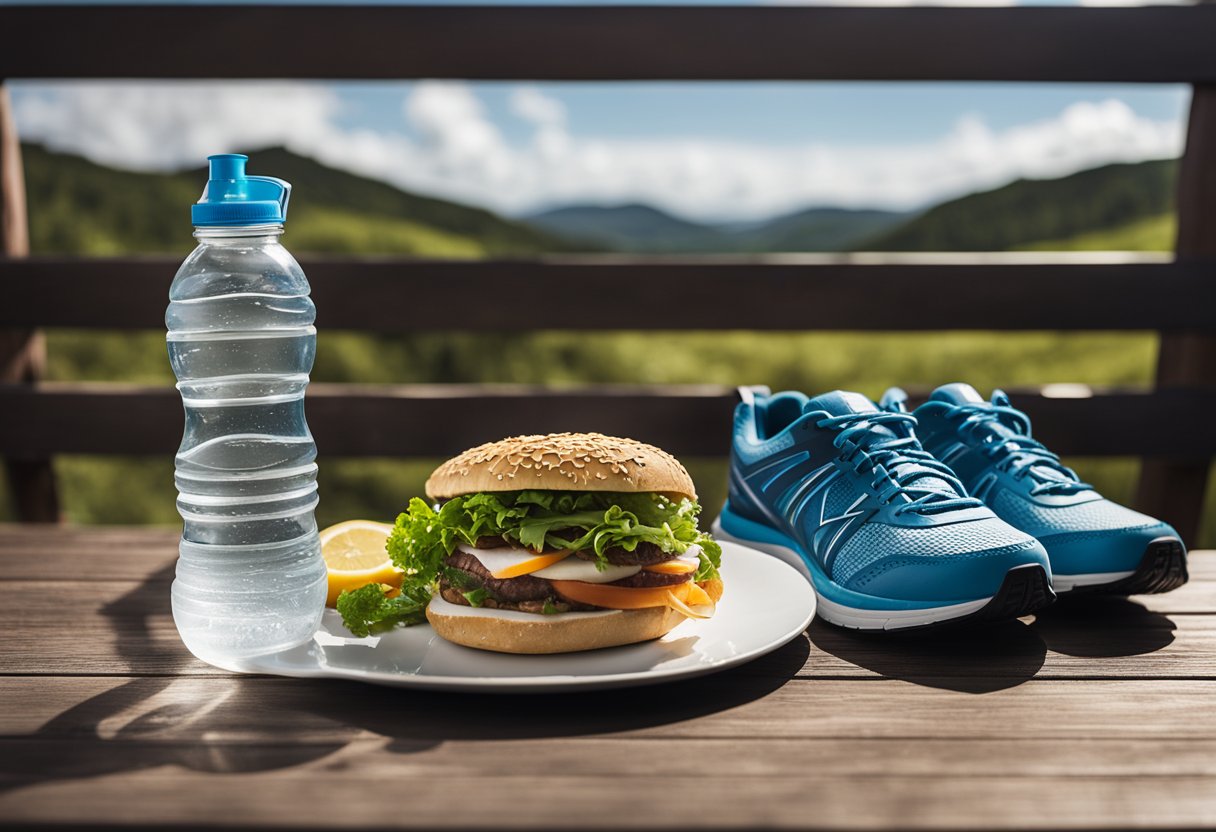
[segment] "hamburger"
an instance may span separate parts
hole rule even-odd
[[[642,442],[593,434],[565,434],[514,437],[472,448],[440,465],[425,483],[429,503],[416,497],[399,517],[387,544],[388,552],[407,577],[399,597],[372,599],[364,587],[366,599],[420,621],[423,613],[438,635],[457,644],[498,652],[534,654],[570,652],[639,642],[661,637],[686,619],[710,617],[723,589],[718,573],[720,547],[696,525],[700,510],[694,485],[685,468],[671,455]],[[351,597],[338,611],[356,613]]]

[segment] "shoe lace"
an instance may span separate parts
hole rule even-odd
[[[913,428],[917,422],[914,416],[902,413],[857,413],[823,418],[817,422],[818,427],[837,430],[833,443],[841,452],[841,460],[852,464],[854,472],[860,474],[867,470],[873,471],[873,484],[885,504],[901,496],[909,501],[894,508],[895,515],[911,512],[925,515],[966,508],[978,508],[984,504],[979,500],[965,495],[965,489],[952,470],[925,451],[914,435],[900,436],[898,430],[893,430],[894,438],[888,438],[873,429],[878,426]],[[916,483],[923,479],[944,480],[955,490],[954,494]]]
[[[1093,490],[1093,486],[1080,480],[1075,471],[1062,463],[1059,456],[1048,449],[1031,435],[1031,424],[1028,416],[1010,405],[1008,397],[998,389],[991,403],[970,403],[946,406],[946,417],[962,419],[958,429],[961,436],[979,439],[983,443],[979,448],[999,469],[1007,471],[1016,481],[1028,477],[1035,482],[1030,491],[1031,495],[1046,494],[1069,494],[1087,490]],[[1004,436],[990,429],[995,424],[1000,424],[1014,432]],[[1045,469],[1055,472],[1064,478],[1047,475]]]

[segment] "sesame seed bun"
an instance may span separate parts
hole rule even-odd
[[[520,654],[548,654],[581,651],[648,641],[661,637],[685,620],[683,615],[664,607],[630,610],[614,610],[562,613],[551,615],[459,606],[437,596],[428,606],[426,615],[435,632],[446,640],[469,647],[497,652]],[[717,578],[699,584],[716,603],[723,596],[723,584]]]
[[[529,489],[578,491],[650,492],[696,500],[695,487],[686,469],[671,455],[653,446],[630,439],[611,437],[593,433],[563,433],[512,437],[472,448],[440,465],[427,480],[425,490],[430,499],[439,500],[480,492],[499,492]]]

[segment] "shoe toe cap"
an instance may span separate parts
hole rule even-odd
[[[897,554],[883,557],[851,577],[845,587],[858,593],[911,602],[961,603],[991,597],[997,593],[1010,569],[1037,564],[1050,576],[1051,571],[1046,550],[1037,541],[1031,540],[1020,546],[1010,546],[999,549],[944,556],[904,555]]]
[[[1150,542],[1162,537],[1180,537],[1171,526],[1162,521],[1135,527],[1088,532],[1076,532],[1039,537],[1049,554],[1053,570],[1058,575],[1099,574],[1134,571],[1141,561]]]

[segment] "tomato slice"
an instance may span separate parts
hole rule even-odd
[[[492,577],[496,579],[507,579],[529,574],[548,567],[568,557],[572,552],[568,550],[563,550],[558,552],[540,555],[519,563],[491,573]]]
[[[702,588],[691,581],[673,586],[639,588],[594,584],[578,581],[555,581],[550,582],[558,593],[569,600],[609,609],[642,609],[656,607],[669,607],[688,617],[705,618],[712,616],[715,604]]]
[[[666,597],[669,587],[649,587],[641,588],[612,586],[604,584],[595,584],[581,581],[555,580],[550,582],[558,593],[567,599],[581,603],[612,609],[640,609],[652,607],[662,607],[667,605]]]

